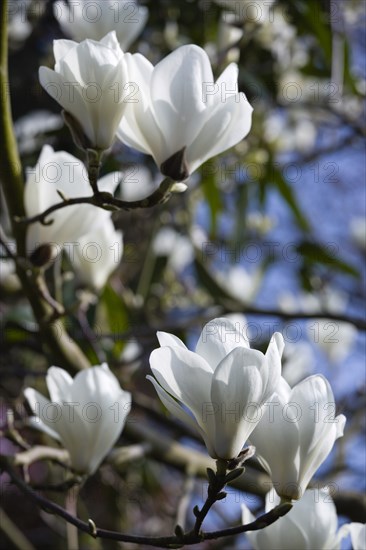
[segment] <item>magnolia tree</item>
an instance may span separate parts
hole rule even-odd
[[[364,550],[366,505],[362,495],[364,447],[359,435],[364,394],[361,348],[366,326],[360,311],[362,259],[365,249],[365,213],[362,206],[360,182],[365,82],[358,36],[362,2],[207,1],[203,2],[157,1],[141,4],[128,0],[3,0],[1,7],[1,150],[0,171],[4,202],[1,235],[1,284],[3,301],[2,424],[3,548],[70,548],[117,548],[121,544],[175,548],[192,545],[264,549],[339,549],[343,543]]]

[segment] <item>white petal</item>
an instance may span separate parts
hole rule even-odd
[[[73,383],[73,379],[65,370],[58,367],[50,367],[47,372],[46,381],[51,400],[51,401],[61,403],[65,400],[68,400],[70,396],[71,387]]]
[[[260,371],[264,361],[264,355],[255,350],[240,347],[235,349],[225,357],[217,367],[213,377],[211,393],[211,398],[215,413],[215,422],[214,445],[217,455],[221,458],[231,459],[236,457],[242,449],[247,439],[261,418],[261,410],[263,385]]]
[[[204,50],[194,45],[189,45],[178,48],[157,64],[153,72],[151,80],[151,95],[155,116],[164,137],[167,146],[166,157],[163,161],[192,142],[198,133],[203,123],[202,113],[206,108],[202,94],[202,83],[213,83],[213,76],[208,56]]]
[[[50,403],[50,401],[37,391],[32,388],[26,388],[23,392],[27,400],[32,411],[35,416],[40,417],[42,409]]]
[[[164,347],[159,349],[154,350],[150,356],[150,366],[157,380],[161,386],[178,400],[185,404],[192,412],[199,423],[202,416],[202,410],[205,404],[210,402],[210,389],[212,372],[205,360],[195,353],[181,347]]]
[[[192,416],[187,413],[166,391],[162,388],[152,376],[147,375],[147,379],[152,382],[162,402],[172,415],[176,417],[184,423],[191,427],[196,433],[202,433],[198,425],[195,421]]]
[[[159,343],[161,347],[167,346],[169,347],[173,347],[177,346],[182,348],[187,349],[184,343],[176,336],[172,334],[160,331],[157,331],[157,336]]]
[[[237,323],[232,322],[230,319],[224,318],[216,318],[206,324],[202,331],[196,347],[196,353],[204,357],[213,370],[214,370],[226,355],[236,347],[248,347],[247,341],[243,336]]]
[[[249,133],[251,126],[252,108],[242,93],[238,95],[239,102],[235,96],[229,96],[225,102],[221,103],[209,113],[206,116],[206,122],[187,150],[187,161],[192,171],[209,159],[221,153],[235,145],[245,137]]]

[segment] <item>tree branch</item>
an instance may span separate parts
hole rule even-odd
[[[69,206],[81,204],[88,204],[105,209],[124,210],[128,211],[134,209],[145,208],[149,208],[165,202],[169,199],[172,193],[172,188],[175,182],[169,178],[165,178],[160,185],[158,189],[153,192],[149,197],[134,201],[125,201],[114,197],[111,193],[99,191],[95,188],[96,193],[91,196],[72,198],[66,198],[61,202],[51,206],[43,212],[34,216],[27,218],[23,216],[16,216],[16,222],[20,225],[25,225],[37,222],[47,225],[51,224],[53,220],[47,220],[47,217],[54,212]]]
[[[268,513],[261,516],[252,523],[220,531],[195,534],[194,532],[184,533],[180,536],[175,535],[159,537],[154,537],[131,535],[109,530],[101,529],[96,527],[95,523],[91,519],[87,523],[75,517],[67,512],[64,508],[40,495],[32,489],[20,478],[16,474],[11,466],[9,458],[5,457],[0,457],[0,468],[7,473],[14,484],[35,503],[49,513],[56,514],[72,525],[76,527],[81,531],[88,533],[95,538],[100,538],[164,548],[168,548],[199,543],[205,540],[210,540],[241,533],[258,530],[273,523],[282,516],[286,514],[291,508],[290,504],[279,505]]]

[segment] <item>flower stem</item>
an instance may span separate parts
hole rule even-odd
[[[225,497],[226,493],[222,492],[226,484],[227,461],[221,460],[220,459],[216,461],[216,473],[212,470],[208,468],[207,472],[208,474],[209,482],[207,494],[207,498],[201,510],[195,509],[196,521],[192,531],[192,534],[199,536],[202,524],[209,511],[215,502]]]
[[[79,490],[79,485],[75,485],[69,489],[66,496],[65,504],[65,508],[71,516],[77,517],[77,505]],[[66,524],[67,542],[67,546],[68,550],[79,550],[78,531],[76,526],[68,522]]]

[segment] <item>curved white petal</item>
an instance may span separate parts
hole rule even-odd
[[[49,368],[46,377],[46,381],[51,400],[52,401],[60,403],[65,400],[67,400],[70,396],[71,387],[73,383],[73,379],[65,370],[54,366]]]
[[[160,331],[157,331],[157,336],[159,343],[161,347],[167,346],[169,347],[173,347],[177,346],[182,348],[187,349],[184,343],[176,336],[172,334]]]
[[[190,415],[162,388],[152,376],[147,375],[147,379],[153,384],[158,394],[160,399],[165,406],[173,416],[175,416],[184,423],[191,427],[194,431],[201,434],[201,431],[197,423],[191,415]]]
[[[233,146],[243,139],[250,132],[253,109],[242,92],[236,96],[231,95],[210,113],[210,116],[206,116],[206,122],[187,150],[187,161],[192,171],[209,159],[225,151]]]
[[[205,360],[196,354],[182,347],[164,347],[159,349],[154,350],[150,356],[150,366],[157,380],[161,386],[178,400],[185,404],[191,410],[198,422],[202,415],[202,411],[204,404],[210,402],[210,389],[212,372]]]
[[[211,390],[211,399],[215,413],[214,417],[215,421],[214,445],[218,458],[231,459],[236,457],[242,449],[247,439],[261,418],[262,413],[261,409],[262,401],[263,384],[260,371],[264,361],[263,354],[257,351],[239,347],[230,352],[217,367],[214,373]]]
[[[167,148],[165,152],[166,156],[161,162],[168,159],[172,155],[191,143],[195,138],[203,122],[201,114],[206,108],[203,98],[202,89],[202,83],[213,83],[213,76],[208,56],[204,50],[193,44],[181,47],[174,51],[157,64],[152,74],[151,81],[151,99],[155,116],[164,137]]]
[[[51,402],[37,391],[32,388],[26,388],[23,392],[27,400],[32,411],[35,416],[41,418],[42,410]]]
[[[214,319],[205,325],[202,331],[196,346],[196,352],[203,357],[214,370],[226,355],[236,347],[248,347],[247,341],[240,330],[238,330],[238,325],[231,320],[223,317]]]

